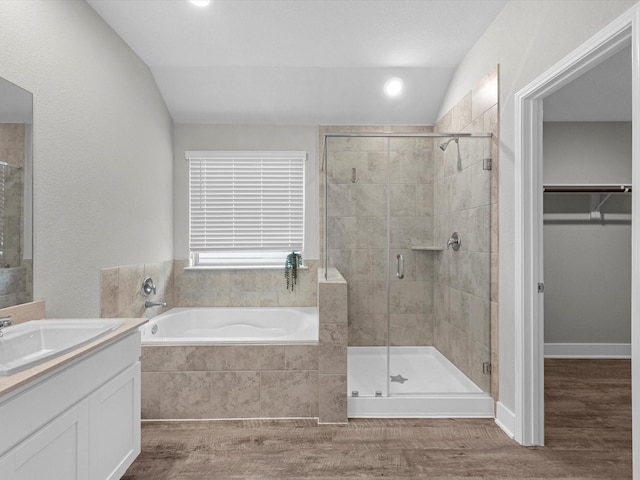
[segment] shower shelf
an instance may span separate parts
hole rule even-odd
[[[412,250],[425,251],[443,251],[445,247],[430,245],[412,245],[411,248]]]

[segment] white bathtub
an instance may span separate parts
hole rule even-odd
[[[146,324],[141,327],[142,345],[166,345],[171,344],[192,345],[237,344],[317,343],[319,335],[317,307],[200,307],[198,308],[174,308],[153,318]]]

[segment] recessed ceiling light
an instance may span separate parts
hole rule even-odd
[[[403,80],[398,77],[395,77],[388,79],[384,86],[384,90],[385,94],[391,97],[397,96],[402,92],[403,86]]]
[[[191,3],[196,6],[201,7],[205,7],[211,4],[211,0],[190,0]]]

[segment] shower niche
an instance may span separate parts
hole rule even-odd
[[[427,131],[411,133],[325,133],[322,162],[325,185],[324,248],[325,268],[334,267],[344,276],[348,286],[348,417],[379,417],[494,416],[488,369],[490,358],[490,215],[491,209],[490,134],[437,134]],[[454,231],[460,241],[450,241]]]

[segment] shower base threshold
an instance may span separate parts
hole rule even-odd
[[[434,347],[390,347],[389,370],[390,377],[386,378],[386,347],[348,347],[348,390],[347,413],[349,418],[493,418],[494,412],[493,400],[488,393],[484,392],[467,377]],[[408,380],[402,382],[390,381],[392,376]],[[358,391],[358,396],[351,395],[353,391]]]

